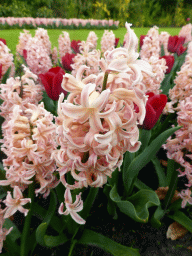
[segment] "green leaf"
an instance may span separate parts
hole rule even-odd
[[[140,129],[139,131],[140,135],[139,137],[139,141],[141,141],[141,145],[139,151],[138,150],[137,155],[141,153],[148,145],[151,137],[151,130]]]
[[[169,211],[176,211],[182,208],[181,205],[182,201],[181,197],[179,200],[178,198],[175,202],[171,203],[169,207],[168,208]]]
[[[113,216],[114,219],[117,219],[118,218],[116,210],[116,206],[115,204],[111,199],[109,195],[110,192],[112,188],[113,187],[108,184],[106,184],[103,190],[103,193],[106,195],[108,199],[107,208],[109,215]]]
[[[134,184],[136,188],[137,187],[139,190],[144,189],[151,190],[153,189],[147,186],[147,185],[137,178]]]
[[[21,235],[18,229],[14,223],[10,220],[9,219],[5,219],[5,221],[3,227],[7,229],[10,229],[8,228],[13,227],[12,231],[8,234],[4,243],[4,247],[9,254],[9,256],[19,256],[20,254],[20,249],[16,241]]]
[[[175,162],[174,168],[175,166],[175,168],[172,173],[171,180],[169,186],[169,188],[166,195],[162,205],[164,206],[162,207],[166,210],[169,206],[177,188],[178,178],[178,174],[177,169],[178,169],[180,165],[179,164]]]
[[[159,182],[159,186],[157,187],[166,187],[167,185],[166,177],[164,172],[165,172],[164,168],[162,167],[158,158],[156,157],[151,160],[155,168],[158,178]]]
[[[12,227],[13,227],[12,231],[9,233],[9,237],[11,237],[11,239],[14,243],[18,238],[20,238],[21,235],[20,232],[14,223],[9,219],[5,219],[5,221],[3,227],[7,229],[11,228]]]
[[[168,215],[168,217],[174,220],[180,224],[192,233],[192,220],[188,217],[182,212],[181,211],[177,211],[172,215]]]
[[[110,253],[115,256],[140,256],[138,249],[134,249],[130,247],[127,247],[117,243],[110,239],[106,237],[91,230],[85,229],[82,236],[77,242],[78,244],[82,244],[89,245],[97,246]]]
[[[167,165],[167,178],[166,176],[167,183],[168,187],[169,186],[171,182],[171,178],[173,173],[174,172],[176,167],[175,168],[175,164],[176,164],[174,160],[168,158]]]
[[[51,236],[45,235],[44,238],[45,245],[48,247],[55,247],[65,243],[68,241],[69,241],[69,240],[65,234],[61,234],[57,236]]]
[[[40,245],[45,247],[46,245],[44,239],[45,235],[48,225],[47,223],[41,223],[36,230],[36,240]]]
[[[44,90],[43,92],[43,97],[42,101],[44,102],[45,109],[50,112],[54,115],[56,114],[55,109],[55,105],[53,100],[49,98],[46,92]]]
[[[36,231],[36,239],[39,244],[43,246],[47,246],[45,244],[44,238],[46,231],[47,228],[54,214],[57,204],[57,200],[55,192],[52,189],[51,191],[51,195],[49,207],[48,209],[45,217],[42,224],[39,225]]]
[[[150,220],[153,227],[157,228],[161,227],[161,224],[160,219],[163,218],[163,217],[165,213],[166,212],[162,209],[161,205],[159,205],[151,218],[151,220]]]
[[[34,215],[38,218],[42,220],[43,220],[46,214],[47,214],[47,210],[46,210],[42,207],[36,203],[34,203],[34,208],[35,210]],[[62,223],[59,217],[53,216],[51,220],[49,225],[56,231],[59,233],[61,229]]]
[[[11,65],[7,70],[3,77],[1,82],[2,84],[6,84],[6,82],[10,74],[11,70]]]
[[[127,215],[131,218],[138,222],[146,223],[148,221],[149,217],[149,213],[148,208],[153,207],[151,206],[156,206],[160,205],[160,202],[158,197],[156,193],[152,190],[147,190],[143,189],[138,192],[130,197],[126,200],[121,200],[116,188],[115,184],[110,193],[110,197],[117,205],[119,207],[120,211]]]
[[[162,43],[161,48],[161,56],[164,56],[165,55],[164,46]]]
[[[152,141],[150,145],[139,155],[132,161],[128,168],[125,167],[127,166],[123,166],[123,181],[125,189],[128,195],[130,194],[133,188],[135,180],[139,172],[151,159],[155,157],[156,154],[167,139],[169,137],[176,131],[181,128],[179,127],[173,127],[175,128],[171,128],[165,131]]]

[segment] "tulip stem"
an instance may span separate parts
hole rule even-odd
[[[108,72],[105,72],[103,83],[102,91],[106,90],[106,86],[108,77]]]

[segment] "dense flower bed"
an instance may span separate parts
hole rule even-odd
[[[108,28],[113,29],[117,29],[120,21],[106,20],[82,19],[78,19],[74,18],[72,19],[52,18],[43,18],[21,17],[0,17],[0,29],[12,29],[16,28],[31,29],[35,28],[40,27],[48,29],[95,29],[93,28],[100,29]]]
[[[76,243],[85,244],[95,244],[115,255],[139,255],[137,250],[120,245],[91,230],[86,230],[86,222],[92,205],[99,192],[108,199],[108,214],[118,219],[118,210],[136,221],[146,223],[149,219],[154,227],[160,227],[165,216],[176,221],[168,227],[167,238],[175,239],[189,231],[192,232],[191,208],[192,200],[191,192],[192,182],[191,143],[192,131],[191,127],[192,101],[191,91],[192,87],[192,47],[191,24],[184,26],[178,36],[171,37],[166,31],[159,34],[158,27],[154,26],[139,40],[127,22],[123,46],[118,47],[118,40],[112,31],[105,30],[101,40],[101,50],[96,50],[98,37],[92,30],[85,41],[71,41],[68,33],[64,31],[59,37],[58,46],[52,49],[47,30],[38,27],[33,38],[27,29],[20,36],[16,50],[15,63],[4,39],[0,39],[0,96],[2,103],[0,107],[1,123],[1,150],[3,155],[0,173],[0,185],[3,192],[0,198],[0,248],[2,251],[4,239],[8,253],[14,247],[14,255],[32,255],[36,243],[50,248],[65,244],[70,256]],[[14,214],[19,211],[27,217],[22,231],[18,229],[14,221]],[[144,175],[147,179],[138,178],[139,172],[147,172],[146,167],[150,162],[155,167],[151,170],[157,181],[149,178],[148,173]],[[38,217],[43,221],[37,228],[29,226],[33,215]],[[45,212],[41,205],[41,200],[50,198],[50,206]],[[162,149],[165,157],[160,160],[156,154]],[[182,225],[182,231],[177,233],[178,224]],[[184,176],[185,180],[179,183],[179,176]],[[54,236],[50,235],[50,227],[55,231]],[[31,239],[30,246],[27,242],[29,234]],[[153,212],[148,210],[153,206]]]

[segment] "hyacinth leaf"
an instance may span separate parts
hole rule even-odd
[[[168,159],[167,164],[167,176],[166,174],[167,185],[169,186],[171,182],[171,177],[172,179],[173,172],[175,172],[176,166],[176,162],[174,160],[170,159]]]
[[[91,230],[85,229],[81,237],[77,242],[79,244],[83,244],[88,245],[97,246],[106,251],[110,253],[115,256],[140,256],[138,249],[134,249],[130,247],[127,247],[117,243],[110,239],[106,237]]]
[[[175,127],[167,130],[162,133],[155,139],[151,142],[149,146],[145,148],[145,149],[141,154],[134,158],[134,159],[131,163],[127,169],[125,165],[123,167],[123,177],[124,187],[127,194],[127,196],[131,193],[134,185],[134,183],[140,170],[150,162],[155,156],[158,151],[165,142],[173,133],[179,129],[181,128],[179,127]]]
[[[62,224],[63,225],[59,217],[53,216],[51,220],[49,225],[56,231],[59,233],[61,229]],[[43,220],[45,215],[46,215],[47,211],[48,210],[46,210],[37,203],[34,203],[34,207],[35,211],[34,215],[35,215],[42,220]]]
[[[3,243],[3,247],[6,248],[7,251],[9,256],[20,256],[20,249],[17,243],[12,241],[11,237],[8,235],[7,234],[6,239]]]
[[[164,168],[162,167],[158,158],[156,157],[151,160],[154,166],[158,177],[159,185],[158,187],[166,187],[167,185],[166,177],[164,172]]]
[[[168,217],[174,220],[180,224],[184,227],[189,231],[192,233],[192,220],[188,217],[182,212],[181,211],[177,211],[172,215],[168,215]]]
[[[178,172],[175,170],[177,170],[179,166],[178,162],[177,164],[176,162],[174,166],[175,168],[172,173],[171,179],[167,193],[163,202],[163,208],[166,210],[169,206],[177,188],[178,178]]]
[[[57,200],[55,192],[52,189],[51,192],[51,196],[48,210],[46,212],[46,216],[44,218],[43,223],[39,225],[36,231],[36,241],[43,246],[46,246],[44,241],[44,237],[46,232],[46,230],[54,214],[57,204]]]
[[[6,236],[5,245],[4,243],[4,248],[7,248],[8,255],[15,256],[19,255],[20,249],[16,242],[16,240],[20,238],[21,235],[20,232],[14,223],[9,219],[5,219],[5,221],[3,227],[7,229],[13,227],[13,228],[10,233]]]
[[[7,229],[11,228],[12,226],[13,228],[9,234],[8,236],[10,237],[13,242],[14,242],[18,239],[19,239],[21,235],[20,232],[15,224],[9,219],[5,219],[5,221],[3,227]]]
[[[140,180],[137,178],[134,184],[136,188],[137,187],[139,190],[143,189],[152,190],[152,188],[151,188],[144,183]]]
[[[51,236],[45,235],[44,237],[44,241],[47,247],[56,247],[67,242],[68,240],[69,242],[69,240],[66,235],[64,235],[63,233],[57,236]]]
[[[155,211],[153,215],[154,216],[152,216],[150,221],[153,227],[157,228],[161,227],[161,224],[160,219],[164,216],[165,212],[162,208],[160,204]]]
[[[44,239],[45,235],[48,225],[47,223],[41,223],[38,227],[36,231],[36,241],[42,246],[46,246]]]
[[[5,74],[4,74],[1,82],[2,84],[6,84],[6,82],[10,74],[11,70],[11,65],[7,70]]]
[[[118,218],[116,210],[116,206],[115,204],[111,199],[109,195],[110,192],[112,187],[108,184],[106,184],[103,190],[104,194],[106,195],[108,199],[107,208],[109,215],[113,216],[114,219],[117,219]]]
[[[153,207],[151,206],[156,206],[160,205],[160,202],[158,197],[156,193],[152,190],[147,190],[143,189],[139,191],[135,194],[128,198],[128,200],[121,200],[121,199],[117,191],[116,185],[115,184],[110,193],[110,198],[116,203],[120,210],[122,212],[127,215],[131,218],[138,222],[145,223],[147,222],[149,217],[149,213],[148,208]]]
[[[168,208],[169,211],[177,211],[181,209],[182,207],[181,208],[182,199],[180,198],[181,199],[177,199],[175,202],[171,203],[171,204]]]

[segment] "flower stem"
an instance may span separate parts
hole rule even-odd
[[[73,240],[72,241],[70,249],[68,256],[72,256],[72,254],[74,247],[77,242],[77,240],[75,239]]]
[[[31,184],[30,184],[28,192],[28,198],[31,198],[31,203],[29,211],[25,219],[24,226],[21,238],[21,245],[20,252],[20,256],[27,256],[29,244],[27,242],[28,237],[29,239],[29,235],[31,220],[33,210],[32,212],[32,210],[34,203],[34,182]]]
[[[108,72],[105,72],[104,78],[103,82],[102,91],[106,90],[106,86],[108,77]]]

